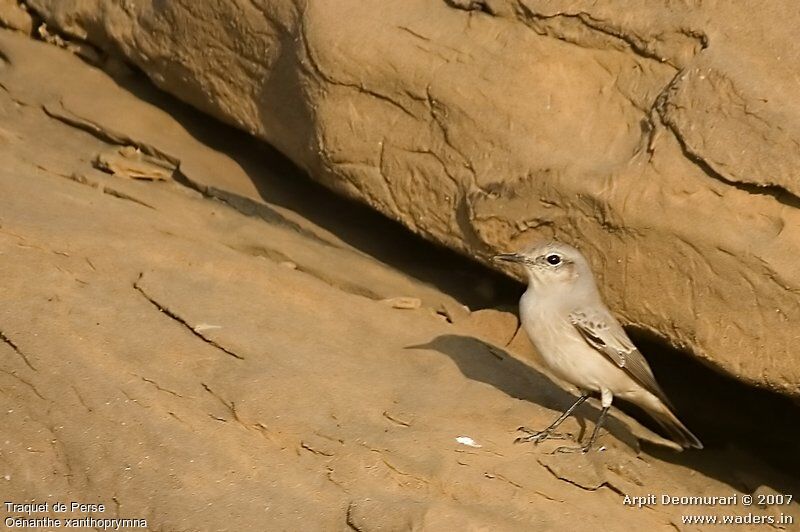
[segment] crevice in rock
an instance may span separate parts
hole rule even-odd
[[[481,239],[472,222],[471,211],[469,200],[465,192],[460,191],[457,200],[455,212],[455,219],[462,236],[471,247],[485,256],[492,256],[492,249]]]
[[[72,52],[86,62],[97,67],[107,55],[101,48],[77,35],[68,33],[59,28],[49,26],[45,19],[46,18],[36,7],[31,5],[27,0],[17,0],[18,4],[31,16],[32,24],[32,31],[28,36],[32,39],[47,43]]]
[[[649,128],[648,151],[652,153],[657,129],[659,125],[667,129],[677,141],[683,155],[709,177],[750,194],[767,196],[784,205],[795,208],[800,208],[800,198],[779,185],[760,185],[753,183],[745,183],[732,180],[716,170],[713,166],[698,153],[691,149],[677,124],[668,115],[669,95],[676,87],[686,73],[685,68],[678,71],[655,98],[647,117]]]
[[[758,468],[756,463],[737,463],[738,471],[732,471],[723,464],[714,464],[712,460],[704,461],[703,454],[722,449],[736,449],[774,466],[780,471],[800,473],[800,458],[795,451],[800,437],[800,403],[782,394],[747,384],[703,363],[696,357],[673,347],[665,340],[638,328],[628,326],[627,331],[634,342],[646,356],[660,385],[677,409],[677,415],[703,441],[706,451],[675,453],[654,448],[647,450],[662,459],[682,463],[752,491],[758,485],[749,485],[758,477],[763,482],[770,482]],[[627,404],[642,423],[658,430],[647,414],[638,413],[636,407]]]
[[[201,339],[202,341],[235,358],[244,361],[244,357],[226,348],[213,340],[210,339],[201,334],[184,319],[168,308],[160,303],[152,297],[140,286],[139,282],[142,277],[141,273],[138,278],[133,284],[133,288],[137,291],[155,307],[163,313],[180,324],[194,336]]]
[[[445,0],[446,4],[457,9],[468,11],[477,11],[494,16],[495,13],[490,4],[485,0]]]
[[[379,158],[377,167],[380,175],[384,183],[387,193],[392,205],[394,212],[404,215],[401,209],[391,180],[385,170],[385,155],[388,139],[384,138],[381,142],[380,147]],[[413,220],[409,218],[406,223],[411,226],[413,224]]]
[[[395,481],[399,487],[404,488],[410,487],[405,483],[400,481],[396,476],[405,477],[412,479],[421,485],[426,487],[430,483],[428,479],[401,470],[388,461],[383,452],[377,451],[384,465],[391,471],[395,473]]]
[[[266,204],[255,202],[247,198],[213,187],[204,185],[190,178],[181,168],[180,159],[166,153],[154,146],[138,141],[123,134],[111,131],[89,120],[73,115],[62,106],[63,111],[50,106],[45,105],[42,110],[52,118],[90,134],[102,141],[113,145],[130,146],[150,156],[161,160],[175,168],[172,177],[175,182],[197,192],[205,198],[219,201],[246,216],[260,218],[267,222],[283,226],[325,245],[335,247],[333,244],[284,217]],[[126,199],[150,208],[154,207],[123,193],[103,187],[103,192],[121,199]],[[99,186],[79,176],[62,176],[90,186]]]
[[[149,156],[162,160],[177,169],[180,164],[180,160],[148,144],[136,141],[123,133],[112,131],[90,120],[73,114],[63,106],[60,101],[58,107],[51,105],[42,105],[42,109],[46,115],[67,125],[88,133],[102,141],[112,145],[131,146]]]
[[[335,479],[333,475],[334,475],[335,471],[330,465],[326,465],[326,479],[332,484],[346,494],[349,494],[349,490],[341,483]]]
[[[117,518],[121,517],[120,512],[121,508],[121,504],[119,501],[118,497],[115,495],[111,497],[111,498],[115,505],[115,512],[114,516],[118,517]]]
[[[753,183],[745,183],[731,180],[714,169],[712,165],[699,154],[690,149],[678,127],[674,125],[671,121],[662,116],[661,121],[669,130],[673,134],[679,145],[684,156],[707,175],[726,184],[750,194],[767,196],[782,204],[796,209],[800,209],[800,198],[778,185],[760,185]]]
[[[158,101],[136,89],[138,96],[169,111],[194,136],[214,149],[226,152],[248,172],[264,201],[287,209],[332,233],[360,252],[424,282],[429,283],[473,309],[492,307],[518,291],[516,282],[468,257],[410,232],[407,227],[359,202],[335,193],[312,179],[290,160],[269,145],[234,128],[207,117],[198,118],[198,113],[184,104],[165,95]],[[220,190],[185,183],[206,197],[222,201],[241,213],[274,222],[278,216],[281,223],[292,224],[267,205]],[[311,237],[325,245],[337,247],[311,233]],[[263,168],[274,168],[268,175]],[[170,106],[164,106],[164,100],[170,101]],[[358,292],[367,298],[375,296]],[[296,231],[306,231],[297,226]]]
[[[203,389],[223,405],[228,411],[233,421],[248,432],[252,432],[257,434],[262,438],[272,443],[272,441],[268,434],[266,426],[260,422],[249,424],[240,417],[234,401],[227,401],[218,393],[211,389],[211,387],[205,383],[201,382]],[[211,413],[207,414],[214,420],[227,423],[229,420],[217,416]]]
[[[176,182],[201,194],[204,198],[218,201],[243,215],[253,218],[258,218],[268,223],[281,226],[291,230],[322,245],[334,248],[340,247],[288,219],[266,204],[254,201],[248,198],[213,187],[202,185],[194,181],[179,171],[176,176]]]
[[[651,49],[649,42],[603,21],[597,19],[587,12],[565,13],[557,13],[550,15],[545,15],[535,12],[523,2],[518,0],[517,5],[520,16],[524,18],[525,22],[532,23],[531,28],[538,33],[587,48],[594,47],[570,37],[552,26],[552,22],[565,19],[575,21],[591,31],[620,43],[620,47],[630,50],[641,57],[667,64],[677,69],[671,58],[660,55],[656,50]],[[704,33],[694,30],[680,29],[677,33],[696,42],[694,55],[708,47],[709,39]]]

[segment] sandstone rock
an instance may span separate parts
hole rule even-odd
[[[33,21],[31,15],[15,0],[0,0],[0,27],[4,27],[22,32],[30,35],[33,30]]]
[[[481,309],[471,313],[467,319],[462,322],[464,326],[474,331],[475,335],[499,346],[507,346],[515,336],[518,330],[519,321],[515,314],[494,309]]]
[[[382,302],[392,308],[406,310],[410,310],[419,309],[422,304],[421,300],[417,298],[405,296],[399,296],[382,300]]]
[[[800,109],[799,48],[795,34],[800,18],[794,2],[787,0],[754,7],[750,3],[596,2],[585,0],[472,0],[384,2],[380,0],[195,2],[190,10],[180,3],[110,0],[28,0],[41,16],[64,32],[126,56],[162,88],[197,107],[268,141],[327,186],[363,201],[424,236],[485,261],[494,251],[514,249],[539,238],[556,237],[579,246],[591,259],[609,303],[625,323],[653,333],[743,380],[800,398],[800,366],[795,357],[800,317]]]
[[[242,149],[247,137],[203,118],[149,87],[109,77],[63,50],[0,30],[0,317],[0,475],[5,501],[71,501],[106,504],[101,518],[145,518],[152,530],[336,530],[341,529],[654,530],[679,520],[686,507],[660,506],[644,511],[621,504],[619,494],[742,494],[763,485],[798,493],[797,480],[748,453],[722,446],[697,453],[671,454],[667,460],[636,452],[627,439],[654,440],[615,408],[602,437],[601,485],[581,480],[582,456],[565,457],[557,467],[546,457],[558,441],[536,447],[513,445],[514,428],[522,423],[544,427],[572,398],[542,375],[475,337],[467,324],[449,323],[429,311],[396,311],[380,301],[398,293],[417,298],[429,309],[458,305],[453,297],[435,288],[455,270],[447,263],[423,280],[347,243],[366,228],[383,237],[390,233],[370,211],[337,227],[347,209],[303,211],[304,204],[342,205],[331,195],[296,188],[269,159]],[[96,154],[131,145],[175,164],[175,180],[143,180],[102,172],[91,166]],[[761,410],[751,418],[763,438],[773,437],[774,461],[784,470],[794,457],[795,417],[777,410],[765,425]],[[417,264],[432,250],[400,230],[388,242]],[[590,429],[598,408],[589,402],[563,426],[570,431]],[[244,199],[256,185],[270,192],[260,204]],[[458,443],[462,435],[475,439],[480,449]],[[755,509],[740,506],[730,511],[742,517]],[[799,519],[797,504],[780,510]],[[732,442],[751,432],[736,428]],[[634,475],[621,474],[634,463]]]

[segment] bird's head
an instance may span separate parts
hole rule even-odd
[[[529,279],[529,285],[537,290],[548,290],[559,291],[589,284],[593,286],[594,282],[589,264],[583,255],[575,248],[566,244],[554,241],[545,241],[531,246],[515,253],[507,253],[495,255],[492,260],[516,263],[524,267]]]

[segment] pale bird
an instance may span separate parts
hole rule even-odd
[[[522,326],[547,365],[556,376],[577,387],[582,395],[563,414],[544,430],[538,431],[520,427],[527,435],[515,441],[538,443],[548,438],[564,438],[554,430],[593,392],[600,393],[602,410],[588,443],[578,448],[562,447],[557,451],[567,452],[579,450],[585,453],[592,448],[614,398],[619,397],[639,406],[651,415],[675,442],[686,448],[702,448],[701,442],[673,413],[674,409],[655,379],[650,366],[601,299],[589,263],[577,249],[563,243],[548,241],[520,252],[495,255],[494,260],[514,262],[522,266],[528,275],[528,287],[520,301],[520,315]]]

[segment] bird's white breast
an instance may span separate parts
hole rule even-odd
[[[618,393],[626,391],[632,383],[631,379],[625,378],[624,372],[610,361],[607,357],[589,345],[570,321],[568,315],[560,302],[548,299],[557,295],[539,295],[528,289],[520,301],[520,314],[522,325],[537,350],[551,370],[556,376],[585,390],[596,391],[606,388]]]

